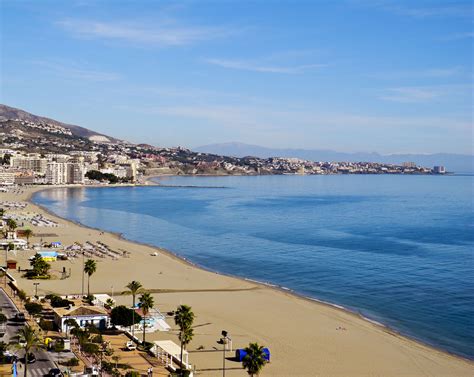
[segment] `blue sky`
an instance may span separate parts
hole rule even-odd
[[[151,1],[24,1],[2,0],[1,5],[1,103],[132,141],[165,146],[180,145],[191,147],[212,143],[236,141],[274,147],[324,148],[342,151],[413,152],[424,153],[443,152],[472,153],[473,11],[471,1],[395,1],[385,0],[309,1],[198,1],[167,2]]]

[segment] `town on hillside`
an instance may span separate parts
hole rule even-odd
[[[103,135],[79,136],[66,127],[43,121],[30,121],[17,118],[13,119],[1,118],[0,123],[0,185],[47,184],[52,185],[67,184],[143,183],[146,176],[167,174],[176,175],[232,175],[335,174],[446,174],[444,166],[422,167],[413,162],[406,162],[399,165],[369,162],[345,162],[311,161],[288,157],[273,157],[269,158],[220,156],[212,154],[195,152],[183,147],[168,148],[156,147],[145,144],[135,144],[107,137]]]

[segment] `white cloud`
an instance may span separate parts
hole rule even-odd
[[[300,65],[284,66],[265,64],[257,63],[248,61],[238,60],[214,59],[206,59],[207,63],[230,69],[250,71],[254,72],[271,73],[296,74],[305,72],[305,71],[318,69],[327,66],[324,64],[308,64]]]
[[[384,100],[405,103],[426,103],[436,101],[451,96],[460,96],[470,92],[473,88],[467,84],[462,84],[460,85],[448,85],[426,86],[413,86],[390,88],[386,89],[384,93],[379,98]]]
[[[170,21],[153,24],[142,24],[127,22],[107,22],[84,20],[67,19],[56,23],[62,28],[76,36],[86,38],[98,38],[108,40],[115,40],[145,45],[166,46],[177,46],[184,45],[199,41],[224,37],[235,33],[237,30],[213,27],[191,26],[182,26]]]
[[[419,70],[407,71],[398,71],[370,74],[369,76],[373,78],[386,80],[401,79],[406,79],[445,78],[457,76],[464,74],[465,70],[460,67],[448,67],[444,68],[428,68]]]

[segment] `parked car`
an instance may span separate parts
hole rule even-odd
[[[64,375],[61,371],[61,370],[57,368],[52,368],[54,369],[50,369],[48,375],[50,377],[63,377]]]
[[[127,341],[126,346],[125,344],[125,348],[127,351],[131,351],[136,350],[136,346],[134,342],[132,341]]]
[[[85,367],[84,370],[84,374],[95,376],[98,376],[99,374],[98,369],[94,366],[90,366],[92,367]]]
[[[18,322],[22,322],[26,321],[25,314],[21,312],[17,312],[19,313],[16,313],[12,319],[14,321]]]

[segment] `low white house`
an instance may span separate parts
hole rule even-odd
[[[8,239],[0,239],[0,247],[1,249],[5,249],[7,248],[9,244],[13,244],[15,248],[15,250],[22,250],[27,248],[27,241],[25,240],[16,238],[12,239],[10,238],[6,238]]]
[[[110,327],[110,318],[106,309],[94,306],[85,306],[81,306],[66,308],[53,308],[55,321],[61,332],[66,332],[67,328],[65,324],[66,320],[71,319],[75,320],[79,326],[79,327],[84,328],[88,325],[92,325],[102,330]]]

